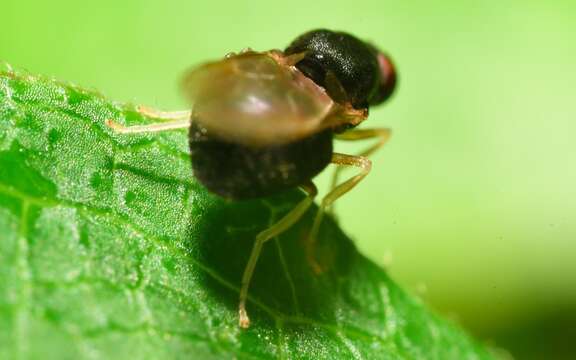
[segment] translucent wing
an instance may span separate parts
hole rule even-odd
[[[194,119],[204,126],[209,133],[232,142],[255,146],[264,146],[282,144],[300,139],[330,127],[335,127],[351,121],[349,117],[343,115],[343,107],[333,102],[323,89],[302,74],[295,67],[284,64],[272,55],[277,53],[264,53],[248,52],[228,58],[218,62],[209,63],[190,71],[185,77],[183,83],[183,91],[193,105]]]

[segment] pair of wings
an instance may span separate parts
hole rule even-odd
[[[307,137],[326,129],[362,121],[366,116],[333,101],[324,89],[305,76],[279,52],[250,52],[234,55],[217,62],[208,63],[191,70],[185,75],[182,85],[184,94],[193,106],[193,121],[197,121],[210,133],[221,139],[252,146],[268,146],[285,144]]]

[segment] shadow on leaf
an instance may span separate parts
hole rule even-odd
[[[249,290],[250,297],[259,301],[279,315],[323,319],[327,321],[335,320],[335,302],[341,294],[343,284],[346,280],[348,271],[357,257],[356,249],[352,243],[339,229],[330,217],[326,217],[320,232],[316,252],[317,259],[324,270],[319,276],[313,272],[306,258],[306,245],[314,214],[318,207],[314,206],[299,222],[285,233],[265,244],[258,262]],[[191,245],[198,261],[212,269],[229,282],[238,287],[257,234],[282,217],[302,198],[302,194],[292,191],[269,198],[237,202],[229,202],[224,200],[206,201],[206,207],[200,224],[196,222],[189,228],[195,235],[191,239],[202,239]],[[238,293],[227,288],[210,276],[205,275],[202,280],[216,300],[223,301],[230,307],[235,309],[238,304]],[[248,310],[253,319],[261,314],[253,302],[248,302]]]

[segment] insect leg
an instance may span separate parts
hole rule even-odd
[[[169,112],[156,110],[146,106],[140,105],[136,107],[137,112],[143,115],[154,118],[165,120],[190,119],[191,115],[191,111],[187,110],[181,111],[173,111]]]
[[[336,135],[336,139],[341,140],[350,141],[370,139],[377,138],[378,141],[357,155],[367,157],[379,150],[389,139],[391,135],[391,130],[386,128],[376,128],[374,129],[355,129]],[[337,186],[340,174],[344,168],[338,167],[334,170],[330,189],[333,189]],[[333,215],[334,209],[333,207],[328,211]]]
[[[313,202],[317,192],[316,186],[310,181],[300,187],[307,192],[307,197],[300,202],[287,214],[281,219],[270,227],[260,232],[256,237],[255,243],[243,274],[242,279],[239,300],[239,324],[241,328],[249,328],[250,321],[246,311],[246,303],[250,282],[261,251],[263,244],[267,241],[277,236],[287,230],[299,220]]]
[[[108,119],[106,121],[106,125],[118,133],[124,134],[131,133],[140,133],[159,132],[177,129],[186,128],[190,127],[190,119],[182,119],[163,122],[154,123],[143,125],[125,126]]]
[[[317,273],[321,273],[322,270],[315,257],[315,247],[321,223],[325,212],[336,200],[356,186],[371,170],[371,161],[364,156],[346,155],[347,154],[333,153],[331,163],[338,165],[354,166],[360,169],[360,173],[340,184],[336,186],[323,198],[315,218],[310,234],[309,240],[307,246],[307,252],[308,260],[313,270]]]

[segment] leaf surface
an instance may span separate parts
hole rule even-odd
[[[115,135],[103,124],[108,117],[129,124],[151,122],[136,112],[133,106],[111,102],[98,94],[52,80],[6,70],[0,77],[0,359],[127,359],[231,359],[489,359],[490,353],[456,326],[434,315],[417,299],[400,289],[382,270],[357,252],[348,237],[328,218],[321,230],[317,254],[326,271],[316,276],[305,261],[304,246],[314,209],[293,229],[266,244],[251,286],[248,309],[253,325],[246,331],[237,326],[237,302],[239,282],[256,234],[289,210],[302,195],[294,191],[262,200],[229,203],[206,192],[192,177],[185,131],[151,135]]]

